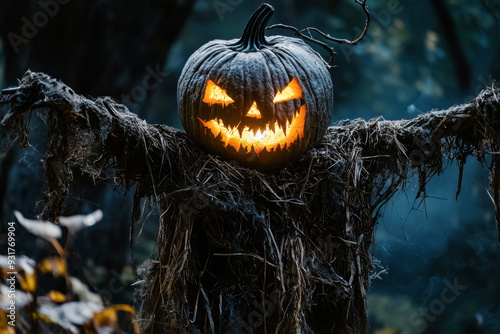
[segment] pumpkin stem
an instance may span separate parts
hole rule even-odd
[[[243,35],[240,40],[233,45],[235,50],[241,52],[252,52],[257,51],[264,46],[269,45],[265,38],[264,33],[267,24],[274,12],[274,8],[270,5],[266,3],[264,3],[256,10],[249,20],[244,31]]]

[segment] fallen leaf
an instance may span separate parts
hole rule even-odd
[[[66,296],[60,292],[55,290],[51,290],[48,295],[49,299],[53,302],[58,303],[64,303],[66,300]]]
[[[39,271],[44,274],[50,273],[51,274],[56,277],[60,276],[64,276],[66,273],[66,263],[64,259],[57,257],[48,257],[44,259],[43,260],[43,261],[38,264]]]

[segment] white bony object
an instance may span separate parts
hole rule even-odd
[[[77,232],[80,230],[93,225],[99,221],[103,218],[103,211],[99,209],[87,215],[76,215],[65,217],[60,217],[59,220],[61,225],[67,227],[70,232],[73,233]]]
[[[47,240],[51,240],[61,238],[62,232],[59,226],[51,222],[40,220],[32,220],[25,218],[19,211],[14,211],[14,214],[20,224],[31,233],[39,237],[41,237]]]

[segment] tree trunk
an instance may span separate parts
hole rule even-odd
[[[59,215],[75,170],[79,170],[95,182],[105,180],[104,169],[114,168],[114,180],[126,189],[136,185],[134,219],[140,219],[140,205],[143,198],[161,208],[156,257],[141,266],[138,294],[142,307],[140,318],[147,333],[272,333],[365,333],[367,326],[365,299],[373,267],[369,251],[379,211],[390,198],[403,187],[409,176],[416,174],[420,182],[420,196],[425,195],[425,185],[433,175],[442,171],[447,160],[456,160],[461,171],[468,156],[474,156],[489,167],[497,222],[500,222],[499,200],[500,190],[500,124],[498,90],[486,89],[472,102],[445,110],[427,113],[410,120],[396,121],[379,120],[343,122],[329,128],[321,144],[305,154],[298,162],[271,173],[250,169],[203,152],[188,139],[183,131],[166,126],[148,124],[109,98],[85,98],[74,93],[69,87],[43,74],[27,72],[18,87],[2,91],[0,105],[12,106],[3,121],[2,146],[6,149],[17,139],[23,148],[27,145],[31,111],[44,108],[46,112],[40,113],[48,128],[48,147],[44,160],[46,188],[44,218],[53,219]]]

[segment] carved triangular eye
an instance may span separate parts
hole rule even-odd
[[[278,91],[273,101],[275,103],[282,102],[303,97],[302,87],[296,78],[295,76],[290,83],[281,91]]]
[[[219,103],[225,106],[230,105],[228,104],[235,102],[232,98],[227,95],[226,91],[213,82],[212,80],[208,79],[203,100],[202,101],[211,105],[215,103]]]
[[[260,112],[257,107],[256,102],[254,101],[251,107],[246,115],[246,116],[258,119],[261,119],[262,117],[261,113]]]

